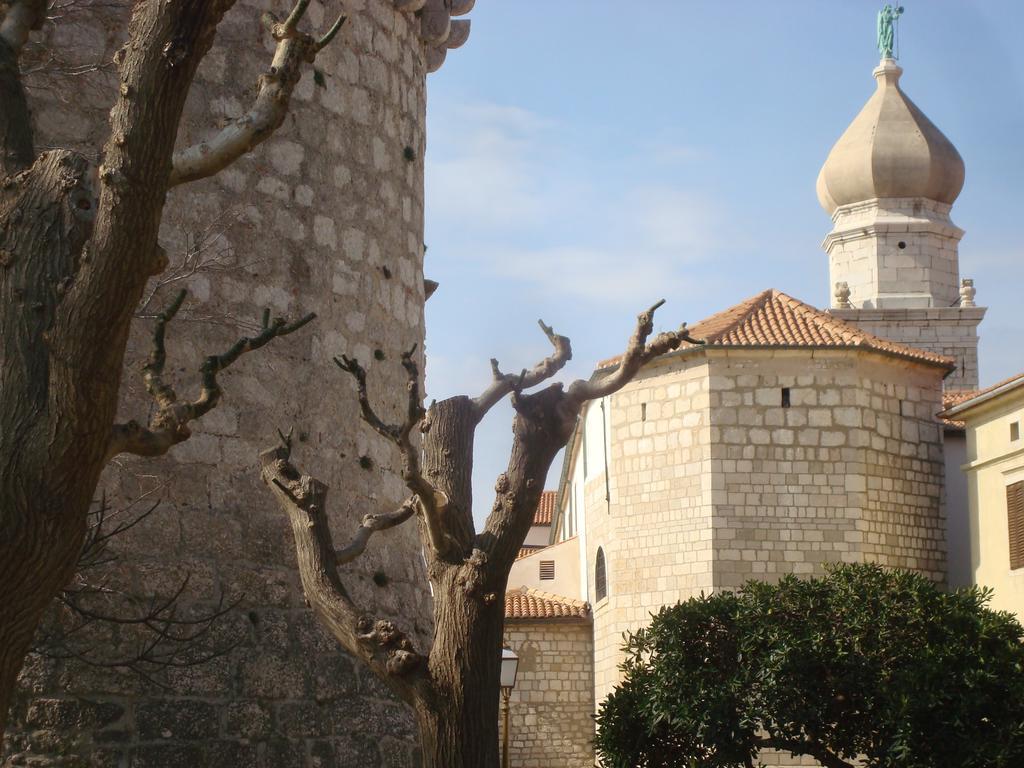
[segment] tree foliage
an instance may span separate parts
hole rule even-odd
[[[755,766],[764,748],[811,756],[830,768],[859,765],[869,768],[1007,768],[1024,764],[1024,631],[1012,615],[987,608],[992,592],[976,588],[945,592],[921,575],[869,565],[834,566],[824,578],[800,579],[789,575],[775,585],[751,581],[737,592],[695,598],[661,610],[647,627],[627,636],[623,681],[599,708],[597,748],[608,768],[723,768]]]

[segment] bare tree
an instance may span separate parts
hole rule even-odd
[[[291,520],[305,594],[319,620],[349,652],[364,662],[415,710],[426,768],[492,768],[498,764],[498,689],[504,613],[504,596],[509,570],[527,534],[553,459],[569,438],[586,402],[612,394],[630,381],[645,362],[686,342],[700,343],[688,336],[685,326],[649,340],[657,305],[639,315],[637,327],[616,370],[602,379],[550,385],[533,393],[525,392],[553,377],[571,357],[570,341],[541,323],[555,351],[529,371],[506,375],[492,359],[493,383],[478,397],[457,396],[422,408],[419,370],[413,349],[401,357],[408,381],[404,421],[399,424],[386,424],[371,406],[366,372],[358,361],[342,356],[336,364],[354,378],[363,418],[382,438],[397,444],[403,455],[402,477],[411,495],[397,510],[368,510],[351,541],[341,549],[334,546],[326,512],[327,486],[300,471],[291,463],[291,439],[261,455],[262,476]],[[371,606],[358,606],[340,580],[338,567],[359,557],[374,533],[397,526],[417,518],[434,597],[435,634],[430,649],[417,649],[402,627],[374,615]],[[477,533],[473,524],[471,480],[475,429],[489,410],[508,395],[516,411],[513,427],[514,439],[507,470],[496,479],[496,496],[483,530]],[[422,432],[422,455],[414,432]]]
[[[310,0],[298,0],[284,21],[265,13],[262,21],[276,42],[273,60],[261,78],[252,109],[202,143],[174,151],[179,122],[197,67],[212,45],[219,22],[235,0],[141,0],[134,5],[126,44],[114,58],[119,83],[99,166],[81,154],[65,150],[36,152],[20,61],[31,33],[45,21],[46,0],[0,0],[0,741],[3,735],[16,678],[43,612],[73,577],[88,526],[89,510],[102,469],[119,452],[155,456],[189,437],[189,423],[215,406],[220,394],[216,375],[244,353],[298,328],[308,317],[294,324],[265,315],[257,333],[202,364],[200,396],[191,401],[180,399],[163,378],[165,327],[180,306],[180,299],[159,316],[145,383],[157,406],[149,424],[115,424],[118,393],[129,327],[149,279],[164,272],[168,261],[157,239],[168,188],[215,174],[272,134],[282,122],[301,71],[338,32],[342,17],[319,40],[298,29]]]

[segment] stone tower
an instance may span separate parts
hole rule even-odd
[[[349,20],[297,86],[286,122],[265,144],[214,178],[177,188],[169,196],[161,238],[175,279],[141,309],[124,376],[122,418],[146,419],[149,402],[140,383],[140,365],[149,351],[153,319],[179,286],[190,289],[190,300],[168,331],[168,361],[180,393],[195,393],[202,356],[225,350],[257,320],[263,307],[293,318],[314,310],[319,319],[298,333],[242,359],[220,377],[225,395],[219,407],[195,424],[193,437],[157,461],[117,460],[100,484],[110,506],[129,516],[158,500],[156,512],[114,540],[118,558],[111,585],[146,598],[172,595],[189,576],[178,606],[182,616],[231,608],[214,626],[211,647],[231,651],[204,664],[166,670],[163,689],[123,670],[94,668],[79,660],[29,657],[1,765],[51,766],[325,768],[416,765],[415,731],[406,708],[319,628],[303,602],[289,524],[259,480],[257,454],[276,440],[275,429],[294,427],[296,455],[331,487],[330,511],[336,541],[348,538],[366,512],[394,508],[405,496],[397,452],[360,423],[354,389],[331,361],[339,353],[354,356],[369,368],[373,397],[382,413],[394,418],[405,395],[400,353],[424,341],[423,214],[426,78],[468,35],[468,20],[450,18],[468,12],[473,0],[312,0],[303,27],[321,33],[342,12]],[[104,143],[109,109],[119,84],[110,59],[125,40],[129,4],[87,0],[69,4],[38,40],[40,65],[29,83],[41,146],[63,146],[96,155]],[[272,48],[258,18],[265,11],[288,13],[285,0],[246,0],[228,12],[193,88],[179,134],[182,146],[205,138],[249,109],[257,77],[269,67]],[[430,601],[416,530],[410,524],[379,537],[343,577],[354,598],[402,621],[404,629],[424,642],[432,631]],[[131,657],[137,646],[116,632],[99,648],[109,660]]]
[[[834,146],[819,174],[817,185],[818,200],[832,218],[834,226],[822,244],[829,256],[831,283],[834,289],[832,313],[876,334],[956,358],[958,366],[946,381],[946,389],[971,389],[978,385],[977,328],[986,310],[975,306],[973,281],[959,279],[958,245],[963,233],[950,219],[950,210],[964,183],[964,163],[955,147],[899,87],[902,68],[891,58],[884,58],[873,72],[878,88]]]

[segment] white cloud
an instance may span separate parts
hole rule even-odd
[[[533,249],[503,249],[490,253],[493,258],[492,268],[499,276],[534,285],[535,289],[552,298],[573,298],[605,303],[626,304],[632,307],[666,295],[682,297],[688,294],[686,277],[672,256],[663,252],[637,250],[631,253],[625,250],[564,246],[553,246]]]
[[[478,104],[461,107],[432,125],[431,141],[426,167],[428,214],[440,221],[471,225],[476,228],[515,226],[543,221],[547,207],[545,197],[537,190],[537,180],[542,175],[543,163],[539,149],[545,146],[545,133],[553,124],[525,110],[514,107],[486,104]]]
[[[488,104],[461,106],[433,122],[427,171],[429,239],[440,238],[445,257],[471,264],[477,270],[531,287],[545,299],[552,295],[631,305],[648,301],[654,295],[687,295],[687,270],[712,257],[719,248],[716,236],[724,219],[717,203],[682,186],[620,178],[595,166],[576,147],[578,141],[557,123],[517,107]],[[662,145],[648,160],[660,161],[667,150]],[[684,148],[676,147],[679,158]]]
[[[635,224],[640,241],[653,250],[673,252],[675,258],[685,261],[699,261],[710,255],[716,248],[716,232],[721,232],[719,212],[715,206],[688,191],[667,187],[653,187],[636,190],[630,193],[630,204],[627,212]]]

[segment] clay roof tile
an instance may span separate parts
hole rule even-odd
[[[943,400],[944,410],[938,415],[942,422],[956,426],[965,427],[965,422],[950,418],[946,415],[946,411],[970,401],[990,394],[1009,385],[1020,386],[1020,383],[1024,383],[1024,372],[1009,377],[983,389],[967,390],[955,390],[944,393]]]
[[[519,549],[516,559],[520,559],[536,553],[545,548],[547,548],[543,546],[524,546]]]
[[[526,587],[505,592],[505,618],[510,619],[565,619],[590,617],[590,606],[586,602]]]
[[[775,289],[769,289],[690,326],[689,331],[694,338],[703,338],[708,346],[765,348],[822,347],[867,349],[952,369],[956,364],[954,359],[923,349],[881,338],[835,316],[811,306]],[[621,359],[617,357],[599,363],[599,368],[613,365]]]
[[[557,491],[543,491],[536,511],[534,515],[532,525],[537,526],[551,525],[555,508],[557,496]]]

